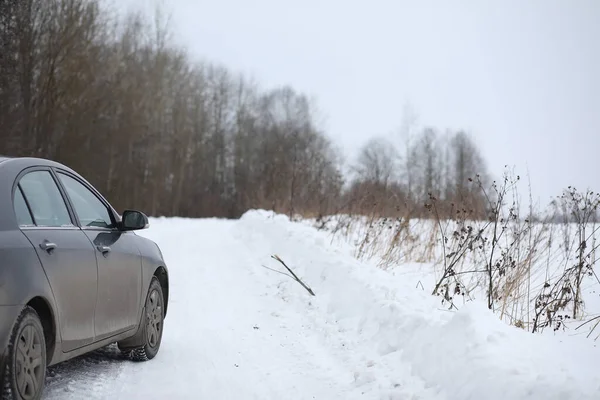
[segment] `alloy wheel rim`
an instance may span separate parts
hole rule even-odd
[[[159,341],[162,328],[162,306],[161,299],[157,290],[155,288],[151,293],[148,300],[147,313],[147,341],[149,345],[153,348],[157,346]]]
[[[42,338],[40,333],[33,325],[28,325],[23,328],[18,338],[16,360],[16,376],[17,388],[20,394],[23,399],[33,399],[41,388],[44,371],[42,348]]]

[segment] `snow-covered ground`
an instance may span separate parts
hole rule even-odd
[[[124,361],[113,347],[50,368],[45,399],[326,399],[494,400],[498,399],[583,400],[600,399],[600,352],[594,341],[579,337],[534,335],[505,324],[478,302],[469,303],[454,313],[441,308],[438,300],[401,275],[377,268],[370,262],[358,262],[350,245],[330,243],[330,236],[304,224],[289,222],[286,217],[253,210],[236,221],[217,220],[153,219],[151,229],[142,233],[161,245],[171,273],[171,299],[161,351],[154,360],[141,364]],[[316,292],[314,297],[290,278],[266,268],[286,272],[271,256],[277,254]]]

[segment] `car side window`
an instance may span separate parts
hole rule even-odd
[[[59,172],[58,175],[60,180],[64,186],[73,205],[73,207],[81,223],[82,227],[91,227],[114,228],[115,225],[108,209],[100,199],[91,191],[85,186],[77,180],[68,175]]]
[[[57,227],[74,226],[69,215],[68,209],[55,181],[49,171],[34,171],[28,173],[21,178],[20,185],[24,195],[30,206],[36,226],[45,227]]]
[[[14,208],[17,220],[19,226],[35,226],[34,222],[22,192],[18,186],[14,195]]]

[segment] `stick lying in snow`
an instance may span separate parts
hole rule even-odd
[[[309,287],[300,280],[295,274],[285,263],[280,257],[276,255],[273,255],[270,257],[280,262],[291,274],[294,280],[295,280],[299,283],[313,296],[315,296],[315,294],[310,287]]]

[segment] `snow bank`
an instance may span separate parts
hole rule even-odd
[[[255,259],[247,261],[250,269],[265,282],[266,295],[308,316],[315,329],[323,333],[322,339],[337,357],[350,366],[353,372],[353,384],[365,394],[365,398],[433,398],[453,400],[539,399],[550,400],[583,400],[600,399],[600,352],[592,341],[574,337],[558,337],[534,335],[505,324],[479,303],[469,303],[456,313],[438,309],[439,301],[399,276],[359,262],[352,257],[353,250],[350,246],[339,243],[332,245],[327,233],[318,231],[304,224],[290,222],[287,217],[263,211],[249,211],[237,223],[231,233],[248,248]],[[269,257],[276,253],[315,291],[316,297],[310,296],[297,282],[260,266],[286,271],[275,261]]]

